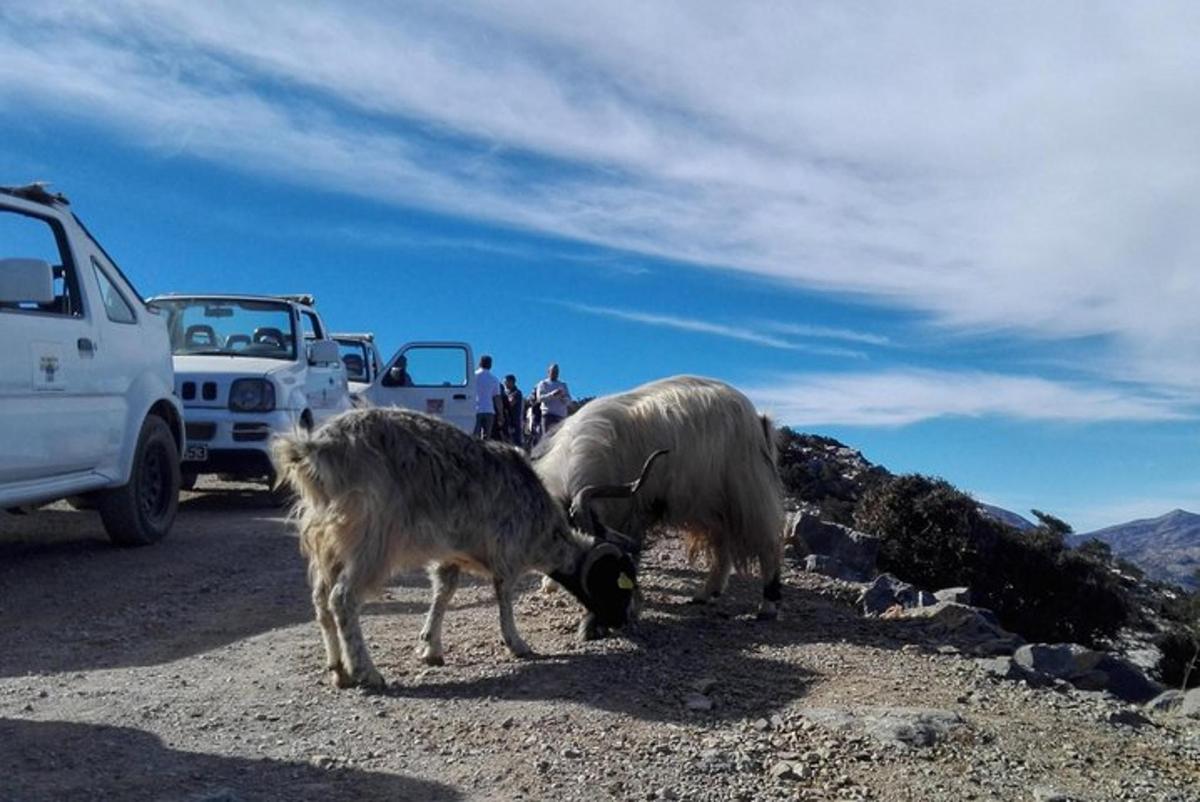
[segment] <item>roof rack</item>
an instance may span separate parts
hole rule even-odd
[[[4,186],[0,188],[0,194],[5,194],[25,200],[48,205],[69,205],[68,199],[60,193],[52,193],[47,190],[48,182],[33,182],[27,185],[10,187]]]
[[[315,297],[311,294],[303,293],[305,294],[283,294],[276,297],[303,305],[310,306],[315,306]]]

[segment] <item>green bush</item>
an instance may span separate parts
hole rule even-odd
[[[1041,516],[1043,525],[1023,533],[981,515],[975,501],[944,480],[918,475],[897,476],[866,491],[853,514],[855,527],[882,537],[878,567],[928,589],[960,585],[971,587],[976,604],[992,609],[1005,627],[1032,641],[1068,641],[1093,644],[1114,634],[1129,617],[1130,603],[1126,593],[1105,563],[1090,554],[1067,550],[1063,539],[1071,528],[1052,516]]]

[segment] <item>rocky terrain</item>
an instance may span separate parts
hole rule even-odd
[[[685,604],[697,572],[685,565],[679,545],[667,537],[648,553],[642,578],[647,603],[640,626],[628,635],[585,644],[575,640],[578,609],[566,595],[537,593],[532,577],[517,606],[521,630],[541,656],[524,662],[509,658],[501,643],[490,588],[471,582],[459,592],[446,619],[447,666],[426,669],[412,655],[428,589],[424,576],[402,576],[365,612],[365,632],[389,686],[386,692],[338,691],[323,683],[321,650],[294,535],[258,491],[222,484],[203,494],[187,494],[175,532],[156,547],[122,552],[107,546],[92,515],[61,506],[26,517],[0,516],[0,616],[7,638],[0,663],[0,800],[389,800],[624,799],[647,800],[1200,800],[1200,721],[1175,710],[1155,711],[1062,681],[1040,684],[1000,677],[994,665],[932,617],[863,617],[857,603],[864,586],[791,568],[785,578],[785,616],[773,624],[753,621],[757,583],[737,579],[718,606]]]
[[[1156,518],[1133,521],[1074,536],[1071,541],[1074,545],[1096,538],[1110,545],[1115,556],[1125,559],[1141,568],[1150,578],[1194,589],[1200,587],[1195,577],[1200,569],[1200,515],[1178,509]]]

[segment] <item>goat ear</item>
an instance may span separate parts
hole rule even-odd
[[[601,589],[599,585],[595,584],[595,580],[608,576],[618,570],[625,555],[614,544],[602,542],[592,547],[584,558],[579,570],[581,587],[588,597],[595,597],[593,591]]]

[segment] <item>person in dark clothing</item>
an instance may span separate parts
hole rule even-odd
[[[523,392],[517,387],[515,374],[506,374],[502,390],[504,437],[508,442],[519,447],[523,447],[524,399]]]

